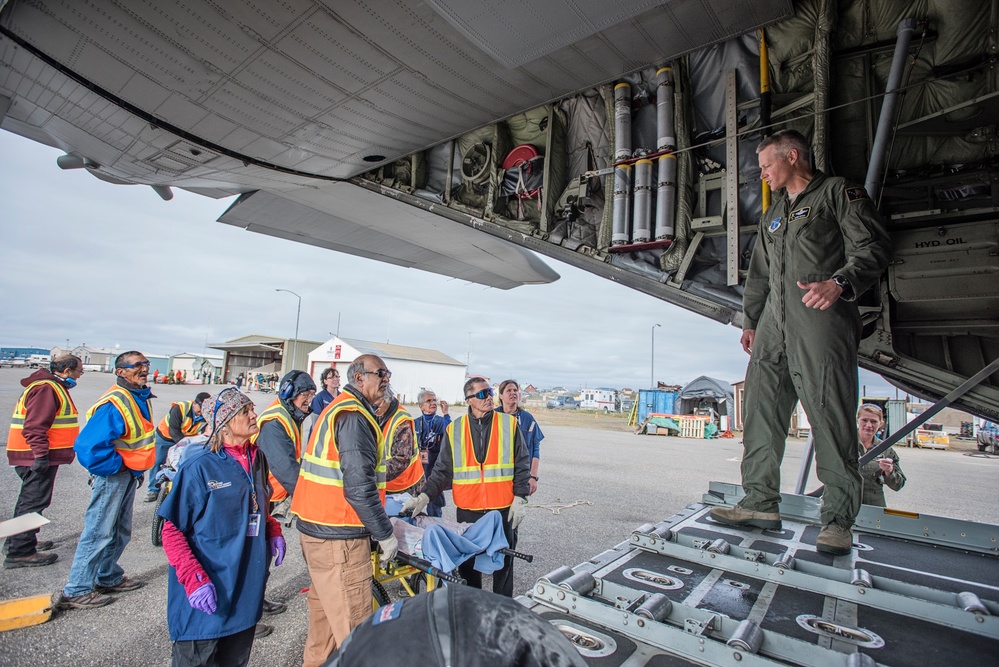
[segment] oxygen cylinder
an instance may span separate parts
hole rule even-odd
[[[631,167],[627,165],[617,165],[615,169],[615,180],[611,245],[623,245],[629,243],[630,213],[629,209],[631,185]]]
[[[649,241],[651,233],[652,187],[652,161],[648,159],[642,159],[635,162],[635,170],[634,205],[632,239],[632,243],[640,243]]]
[[[655,241],[674,238],[677,171],[677,162],[675,154],[667,154],[659,158],[658,171],[657,200],[655,234]]]
[[[619,83],[614,87],[615,109],[615,160],[617,161],[629,159],[632,155],[631,132],[631,86],[627,83]]]
[[[675,150],[677,145],[674,126],[674,84],[672,76],[672,68],[665,67],[657,70],[657,131],[658,135],[657,146],[657,151]]]

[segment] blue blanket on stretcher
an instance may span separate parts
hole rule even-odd
[[[491,511],[466,529],[463,534],[459,534],[440,525],[431,525],[425,529],[422,541],[422,550],[424,558],[443,571],[450,572],[473,556],[475,557],[474,568],[484,574],[491,574],[503,567],[505,556],[498,550],[510,547],[503,531],[502,517],[498,511]]]

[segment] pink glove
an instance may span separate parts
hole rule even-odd
[[[286,540],[281,536],[276,536],[269,539],[269,545],[270,555],[275,558],[274,563],[275,567],[282,565],[286,552]]]
[[[189,604],[193,608],[210,615],[216,611],[217,607],[217,594],[213,583],[209,582],[202,585],[188,595]]]

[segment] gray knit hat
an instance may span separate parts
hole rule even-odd
[[[252,404],[252,400],[234,387],[227,387],[219,392],[214,398],[204,401],[202,409],[206,424],[215,434],[230,421],[244,406]]]

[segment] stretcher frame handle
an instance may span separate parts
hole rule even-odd
[[[502,554],[523,560],[529,563],[533,563],[533,555],[520,552],[507,548],[502,548],[497,551]]]
[[[401,563],[412,567],[444,581],[455,584],[463,585],[467,583],[465,579],[459,576],[445,572],[434,566],[428,561],[399,551],[395,556],[395,560]]]

